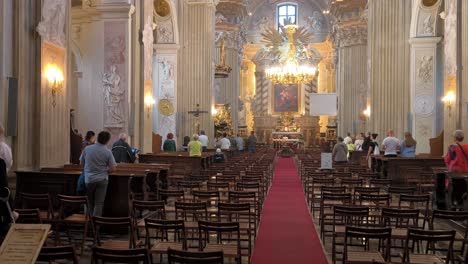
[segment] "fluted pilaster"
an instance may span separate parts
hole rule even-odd
[[[410,110],[410,46],[408,41],[411,19],[411,1],[403,0],[374,0],[368,2],[368,38],[369,72],[370,76],[369,81],[371,110],[370,125],[369,129],[379,134],[384,137],[388,129],[393,129],[399,138],[403,136],[404,131],[408,129],[408,114]]]
[[[195,110],[196,104],[200,104],[201,110],[205,110],[209,113],[199,115],[200,128],[205,130],[210,138],[213,138],[214,127],[210,112],[213,101],[214,61],[214,17],[215,9],[214,4],[210,1],[179,1],[179,10],[180,40],[181,46],[179,60],[178,75],[180,78],[178,84],[178,91],[182,91],[177,94],[177,109],[178,113],[177,124],[177,131],[179,138],[196,133],[196,118],[189,114],[188,111]]]
[[[367,99],[368,95],[366,82],[367,82],[367,45],[355,45],[338,48],[338,52],[337,81],[337,91],[339,98],[338,125],[338,135],[344,135],[348,132],[357,133],[365,131],[365,120],[362,116],[362,112],[367,108]]]

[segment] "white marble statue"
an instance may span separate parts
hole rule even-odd
[[[310,28],[310,31],[314,33],[317,33],[322,32],[323,22],[323,18],[319,11],[314,11],[312,15],[307,17],[307,22]]]
[[[121,78],[118,74],[116,65],[110,65],[110,73],[105,73],[103,77],[104,93],[104,97],[106,109],[105,122],[105,127],[119,127],[123,122],[123,106],[122,101],[124,101],[124,89],[120,87],[120,82]]]
[[[272,27],[270,19],[266,16],[264,16],[258,20],[255,23],[254,21],[254,26],[258,29],[259,33],[264,33],[269,29]]]
[[[57,0],[44,0],[42,8],[42,18],[38,25],[36,29],[40,36],[46,41],[54,44],[61,47],[65,47],[66,43],[65,31],[65,17],[67,5],[67,1]]]
[[[146,21],[143,32],[144,54],[144,76],[145,80],[149,80],[151,79],[152,71],[153,45],[154,39],[153,35],[154,25],[151,16],[148,16],[146,20]]]

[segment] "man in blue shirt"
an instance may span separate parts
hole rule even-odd
[[[90,209],[94,216],[101,216],[108,184],[108,174],[115,170],[117,165],[112,153],[106,146],[111,137],[110,133],[106,131],[102,131],[98,135],[97,143],[89,146],[84,149],[80,159],[81,164],[84,164],[84,169],[86,189]]]

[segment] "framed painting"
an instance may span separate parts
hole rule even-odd
[[[274,84],[273,87],[273,112],[278,114],[288,112],[298,113],[300,109],[300,88],[298,84]]]

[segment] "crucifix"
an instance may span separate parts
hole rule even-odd
[[[200,110],[200,105],[198,104],[196,104],[196,106],[195,110],[189,111],[188,112],[188,113],[193,115],[196,119],[195,123],[195,127],[198,135],[200,132],[200,119],[199,121],[200,114],[204,114],[209,112],[208,111]]]

